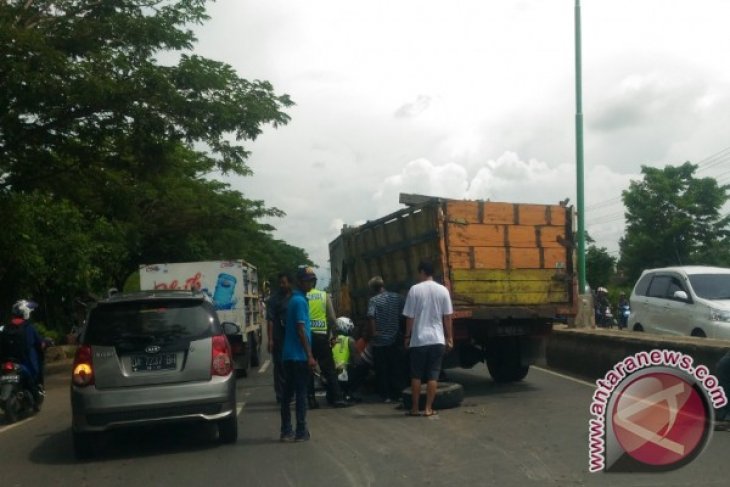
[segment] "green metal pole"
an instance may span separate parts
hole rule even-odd
[[[581,19],[580,0],[576,0],[575,5],[575,65],[576,87],[576,116],[575,120],[576,126],[576,163],[577,185],[577,234],[578,286],[579,294],[585,294],[586,290],[585,247],[585,226],[584,181],[583,136],[582,92],[581,39]]]

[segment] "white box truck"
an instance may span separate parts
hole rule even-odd
[[[210,261],[142,265],[139,270],[141,290],[187,290],[198,289],[210,298],[216,309],[221,322],[226,321],[236,323],[242,330],[240,335],[229,337],[233,353],[237,373],[243,376],[247,375],[249,366],[258,367],[261,348],[262,318],[260,308],[257,273],[255,267],[242,260]]]

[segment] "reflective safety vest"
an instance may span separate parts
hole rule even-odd
[[[333,358],[335,365],[336,369],[340,370],[345,368],[349,364],[350,356],[349,337],[344,335],[339,335],[336,340],[334,347],[332,349]]]
[[[313,289],[307,293],[307,298],[309,302],[309,314],[312,333],[323,334],[327,334],[327,293],[323,291],[315,289]]]

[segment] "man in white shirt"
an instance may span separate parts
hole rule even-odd
[[[419,402],[422,378],[427,380],[427,394],[424,415],[431,416],[438,413],[431,408],[435,397],[444,353],[450,351],[453,347],[452,315],[453,308],[448,290],[442,285],[433,280],[433,264],[424,261],[419,264],[418,268],[420,283],[411,287],[407,296],[403,313],[406,317],[406,334],[404,338],[404,347],[409,348],[412,397],[412,406],[409,415],[419,416]]]

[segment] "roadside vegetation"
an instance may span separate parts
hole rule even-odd
[[[0,321],[4,320],[13,300],[30,296],[41,304],[39,317],[48,327],[67,332],[73,318],[73,302],[115,287],[121,290],[128,276],[144,263],[243,258],[258,266],[262,276],[309,261],[305,251],[273,237],[269,222],[285,213],[251,198],[218,179],[222,175],[252,176],[245,144],[256,139],[266,126],[278,127],[290,121],[286,109],[294,104],[286,94],[277,94],[268,81],[242,79],[230,65],[194,54],[196,40],[191,28],[206,21],[205,0],[7,0],[0,3],[0,211],[4,235],[0,240]]]

